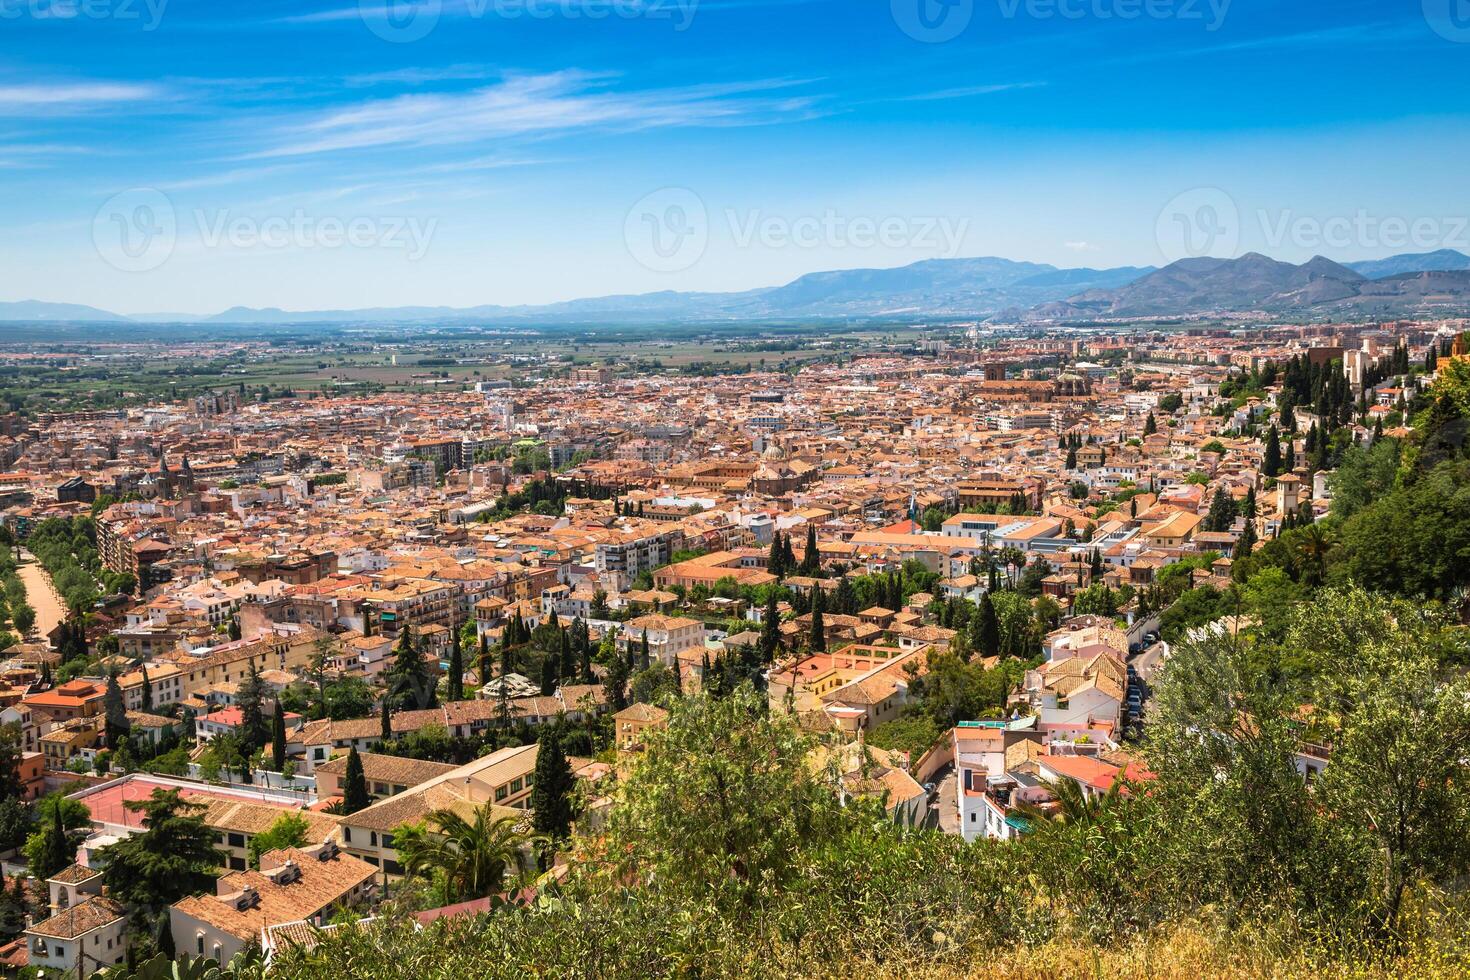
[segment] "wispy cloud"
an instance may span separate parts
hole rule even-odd
[[[482,65],[452,65],[441,68],[429,68],[415,67],[349,76],[344,79],[345,85],[358,87],[385,84],[418,85],[448,81],[471,81],[497,77],[502,73],[494,68]]]
[[[86,109],[105,105],[143,101],[158,97],[162,92],[156,85],[108,82],[88,82],[84,83],[50,83],[0,84],[0,113],[11,114],[39,111],[53,112]]]
[[[1046,86],[1046,82],[1029,81],[956,87],[931,91],[897,97],[892,101],[935,101],[978,97],[1012,91],[1036,88]]]
[[[1063,243],[1065,248],[1075,251],[1084,251],[1093,252],[1102,251],[1102,247],[1085,241],[1067,241]]]
[[[613,76],[569,70],[545,74],[510,76],[497,83],[462,92],[402,95],[324,111],[302,122],[286,122],[277,130],[275,145],[254,153],[250,157],[296,156],[375,147],[449,145],[520,136],[549,136],[597,128],[624,130],[689,126],[742,125],[809,116],[815,112],[815,98],[781,92],[802,82],[787,79],[622,92],[608,88]]]
[[[608,0],[540,0],[539,7],[530,0],[498,6],[493,0],[415,0],[414,5],[438,18],[511,19],[531,19],[533,15],[527,12],[534,8],[570,17],[609,18],[611,9]],[[645,3],[650,18],[671,19],[671,14],[691,18],[696,11],[740,10],[752,8],[798,6],[837,2],[837,0],[669,0],[662,4]],[[394,15],[403,16],[408,13],[402,0],[366,2],[276,18],[274,22],[286,24],[327,24],[346,21],[387,20],[392,3]]]

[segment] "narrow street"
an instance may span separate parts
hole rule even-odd
[[[52,586],[49,576],[35,558],[23,549],[18,573],[27,588],[27,602],[36,612],[34,635],[44,637],[65,619],[66,612],[59,597]]]
[[[937,785],[936,797],[939,807],[939,827],[944,833],[959,834],[961,830],[957,805],[957,775],[952,764],[935,774],[933,778]]]

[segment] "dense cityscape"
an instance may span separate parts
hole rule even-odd
[[[0,0],[0,566],[0,977],[17,980],[970,980],[1458,980],[1470,977],[1470,121],[1470,0],[258,0]]]
[[[1042,848],[1031,873],[1045,882],[1011,914],[1105,921],[1129,911],[1142,880],[1092,883],[1083,871],[1128,877],[1156,819],[1224,821],[1243,838],[1216,874],[1290,873],[1268,822],[1343,804],[1363,882],[1398,875],[1370,912],[1379,929],[1402,930],[1403,905],[1447,868],[1429,840],[1397,845],[1396,835],[1459,834],[1465,777],[1454,734],[1468,732],[1461,614],[1470,521],[1459,486],[1470,377],[1464,319],[1299,325],[1012,329],[976,324],[825,344],[738,367],[656,370],[629,358],[579,359],[525,340],[514,354],[452,359],[399,342],[358,353],[409,373],[359,394],[327,365],[316,388],[216,383],[172,399],[118,389],[104,408],[40,411],[23,396],[0,422],[4,537],[3,846],[12,854],[0,909],[11,967],[128,971],[153,955],[193,954],[244,969],[318,970],[336,931],[500,916],[593,886],[602,874],[672,876],[679,865],[716,893],[770,887],[807,835],[865,813],[929,847]],[[108,375],[127,348],[55,345],[44,355],[53,370]],[[268,344],[173,346],[169,358],[227,357],[258,373],[276,358]],[[1200,781],[1219,778],[1240,796],[1200,802]],[[1393,784],[1405,763],[1445,788]],[[811,826],[785,826],[776,814],[806,805]],[[1212,750],[1199,741],[1209,731],[1243,745]],[[327,339],[292,356],[337,357]],[[1261,882],[1235,882],[1243,909]]]

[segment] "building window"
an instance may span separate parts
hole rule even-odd
[[[495,798],[497,802],[505,799],[508,794],[506,786],[503,785],[498,787],[495,792]]]

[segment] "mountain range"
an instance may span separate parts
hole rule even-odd
[[[1234,259],[1202,257],[1179,260],[1120,287],[1085,290],[1065,300],[1043,303],[1022,313],[1020,320],[1071,320],[1259,312],[1287,315],[1376,316],[1455,312],[1470,309],[1470,257],[1448,250],[1435,252],[1343,265],[1318,255],[1299,266],[1252,252]]]
[[[1071,268],[992,257],[928,260],[890,269],[855,269],[810,273],[781,286],[726,293],[668,291],[581,299],[545,305],[450,307],[419,306],[305,311],[235,307],[213,315],[163,313],[126,316],[88,306],[34,301],[0,303],[0,321],[256,324],[487,322],[524,324],[594,322],[604,323],[723,322],[921,317],[985,317],[1013,321],[1197,315],[1257,311],[1282,314],[1387,315],[1470,310],[1470,257],[1452,249],[1343,264],[1319,256],[1298,266],[1252,252],[1234,259],[1188,258],[1163,267]]]

